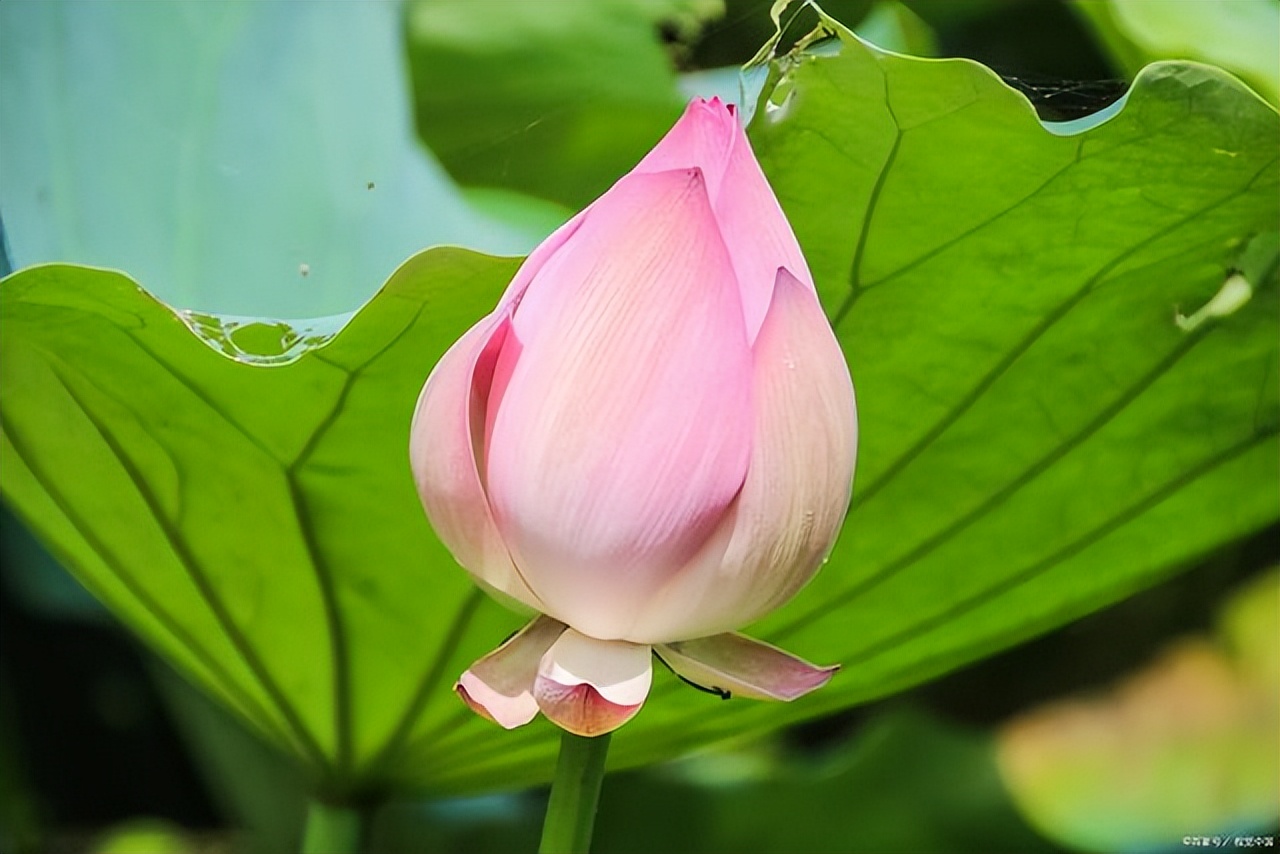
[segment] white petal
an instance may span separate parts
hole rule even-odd
[[[570,628],[563,633],[542,658],[533,692],[538,705],[545,715],[559,726],[578,735],[596,736],[616,729],[637,713],[649,692],[652,676],[651,647],[620,641],[604,641],[586,636]]]
[[[527,723],[538,713],[538,706],[533,696],[533,688],[541,659],[548,649],[565,630],[565,625],[545,616],[540,616],[499,647],[474,663],[460,678],[454,690],[476,712],[509,730]]]

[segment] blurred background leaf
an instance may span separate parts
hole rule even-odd
[[[399,6],[392,3],[81,3],[55,1],[0,3],[0,201],[14,268],[53,260],[127,269],[166,303],[238,315],[296,318],[347,313],[366,301],[404,258],[426,245],[453,242],[496,253],[526,252],[557,222],[561,212],[513,197],[487,201],[485,214],[464,200],[443,170],[415,143],[400,49]]]
[[[601,0],[536,3],[515,0],[479,3],[468,0],[417,0],[406,7],[406,35],[413,78],[418,132],[457,181],[469,185],[513,188],[576,208],[584,207],[640,159],[679,117],[684,100],[656,29],[658,20],[686,21],[696,30],[699,20],[723,11],[715,0]]]
[[[1130,78],[1149,62],[1165,59],[1187,59],[1213,64],[1239,76],[1274,106],[1280,104],[1280,0],[1215,0],[1211,2],[1187,2],[1183,0],[1074,0],[1075,8],[1092,26],[1103,44],[1107,46],[1119,70]]]
[[[855,28],[855,32],[863,39],[884,50],[924,57],[938,56],[938,47],[935,33],[931,27],[905,4],[892,1],[876,3],[869,15]],[[835,19],[847,23],[847,19],[832,14]]]
[[[1032,710],[1003,726],[999,736],[999,763],[1004,780],[1027,817],[1048,836],[1073,849],[1098,852],[1176,850],[1185,836],[1222,836],[1230,838],[1267,834],[1280,820],[1280,628],[1280,573],[1274,570],[1254,580],[1227,601],[1217,635],[1185,638],[1105,695],[1068,700]]]
[[[102,834],[93,846],[93,854],[155,854],[160,851],[169,854],[199,854],[202,848],[179,827],[170,822],[154,819],[138,819],[115,826]]]
[[[637,852],[659,850],[785,854],[792,852],[956,852],[979,851],[1033,853],[1052,850],[1021,821],[1001,788],[988,736],[955,727],[910,709],[898,709],[871,720],[851,739],[817,758],[794,754],[769,757],[704,755],[665,769],[663,774],[625,778],[605,794],[601,809],[608,820],[599,830],[600,851]],[[651,841],[635,839],[635,827],[645,827],[644,806],[657,806],[671,822],[648,822]],[[732,777],[735,757],[741,764],[738,779]]]
[[[739,102],[738,70],[774,32],[768,13],[772,0],[560,0],[547,4],[522,0],[412,0],[407,4],[405,34],[411,71],[418,133],[472,199],[502,198],[512,190],[579,209],[590,202],[639,161],[677,119],[689,97],[718,95]],[[895,3],[880,16],[877,33],[917,48],[927,43],[926,28]],[[873,4],[868,0],[834,0],[831,11],[847,21],[860,21]]]
[[[710,752],[653,769],[612,775],[603,790],[592,850],[602,854],[644,854],[655,851],[694,852],[698,854],[868,852],[895,854],[971,852],[1034,854],[1058,850],[1037,836],[1020,818],[999,781],[990,735],[950,725],[917,710],[899,707],[875,716],[853,737],[814,756],[770,743],[731,752]],[[430,850],[445,853],[534,850],[542,799],[532,796],[506,803],[479,800],[392,804],[378,816],[373,845],[375,851],[402,851],[430,839]]]

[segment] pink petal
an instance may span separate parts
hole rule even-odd
[[[590,209],[590,205],[558,228],[538,245],[526,258],[504,292],[494,313],[498,314],[504,309],[519,301],[531,281],[551,257],[575,234]]]
[[[736,629],[780,606],[797,592],[818,569],[842,525],[850,496],[857,432],[853,390],[846,362],[813,290],[785,270],[779,270],[771,306],[754,349],[754,439],[747,477],[733,511],[702,553],[644,605],[627,639],[659,643],[675,638],[702,637]]]
[[[710,198],[715,200],[721,191],[721,181],[728,162],[735,135],[741,133],[736,117],[717,97],[707,101],[695,98],[687,107],[683,115],[672,128],[633,170],[632,174],[645,174],[698,167],[704,173]]]
[[[491,399],[486,482],[496,521],[524,576],[545,604],[543,611],[598,638],[623,637],[635,614],[634,602],[648,595],[697,552],[741,487],[750,450],[751,356],[744,332],[736,281],[710,209],[700,172],[689,170],[625,177],[593,207],[570,243],[550,259],[524,294],[495,371],[496,416]]]
[[[753,153],[745,132],[733,111],[717,99],[692,101],[679,121],[635,169],[636,173],[696,167],[703,169],[713,209],[739,281],[748,340],[754,342],[771,301],[776,271],[783,266],[812,289],[813,283],[798,242]]]
[[[732,696],[756,699],[791,701],[826,684],[839,666],[819,667],[768,644],[736,633],[725,633],[709,637],[657,646],[656,652],[676,673],[698,686]]]
[[[536,716],[539,707],[532,694],[541,658],[565,629],[565,625],[545,616],[540,616],[506,642],[474,663],[459,679],[454,691],[478,714],[508,729],[526,724]]]
[[[420,395],[411,428],[410,457],[418,492],[433,528],[457,561],[484,585],[541,612],[541,603],[520,577],[496,527],[477,467],[474,424],[483,424],[482,415],[491,376],[501,346],[511,328],[506,311],[485,318],[456,342],[435,366]]]
[[[751,149],[745,133],[735,119],[732,124],[733,134],[731,148],[718,195],[713,196],[714,210],[740,283],[748,340],[754,343],[771,304],[776,274],[779,268],[785,268],[810,289],[814,289],[812,278],[795,236]]]
[[[547,717],[564,729],[582,736],[596,736],[616,729],[636,714],[647,696],[652,680],[651,647],[620,641],[604,641],[586,636],[570,628],[566,630],[542,657],[533,691],[538,706]]]

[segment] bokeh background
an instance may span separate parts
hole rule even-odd
[[[361,305],[406,256],[429,244],[457,244],[497,254],[521,254],[633,164],[695,93],[739,99],[739,69],[774,32],[767,3],[746,0],[663,2],[421,0],[415,2],[101,3],[6,0],[0,4],[0,192],[5,272],[55,259],[125,269],[170,304],[233,316],[343,319]],[[1167,582],[1042,637],[898,695],[745,744],[607,778],[597,830],[598,852],[688,852],[1184,850],[1182,834],[1160,834],[1197,809],[1206,835],[1275,836],[1280,798],[1280,579],[1280,530],[1272,529],[1226,548]],[[285,851],[295,846],[305,807],[304,783],[290,765],[131,638],[5,509],[0,524],[0,851]],[[1135,71],[1152,58],[1189,58],[1226,66],[1274,103],[1279,88],[1274,1],[831,0],[823,8],[878,46],[919,56],[968,57],[985,63],[1026,94],[1044,121],[1077,120],[1117,101]],[[534,851],[546,792],[536,790],[453,800],[398,800],[373,817],[372,851]],[[567,99],[528,97],[521,80],[582,87],[585,67],[618,110],[570,116]],[[362,185],[338,181],[339,164],[369,177]]]

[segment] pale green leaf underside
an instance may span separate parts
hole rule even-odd
[[[137,3],[0,3],[0,170],[4,223],[16,267],[55,261],[124,268],[168,303],[238,315],[296,318],[349,312],[365,301],[405,257],[427,242],[467,245],[493,252],[525,252],[543,231],[503,224],[504,204],[489,204],[492,216],[475,210],[413,136],[401,47],[401,10],[396,3]]]
[[[842,49],[782,60],[750,131],[764,167],[798,233],[848,356],[858,391],[862,437],[854,509],[828,566],[794,602],[750,631],[816,661],[846,665],[826,689],[791,705],[718,700],[660,675],[646,709],[617,735],[611,763],[646,763],[725,737],[769,728],[881,696],[1100,607],[1276,520],[1277,347],[1274,263],[1242,309],[1186,332],[1173,322],[1211,299],[1251,236],[1277,230],[1276,113],[1226,76],[1200,66],[1168,63],[1144,72],[1119,117],[1076,138],[1047,134],[1024,101],[978,65],[879,55],[842,33]],[[406,467],[408,424],[419,385],[448,344],[492,305],[517,263],[450,249],[414,257],[332,343],[280,368],[241,365],[206,348],[175,316],[119,274],[64,266],[20,271],[0,286],[0,417],[4,496],[80,578],[151,642],[265,733],[315,765],[334,789],[385,781],[453,792],[546,780],[557,741],[545,721],[508,734],[468,713],[448,692],[452,679],[520,622],[478,594],[428,530]]]

